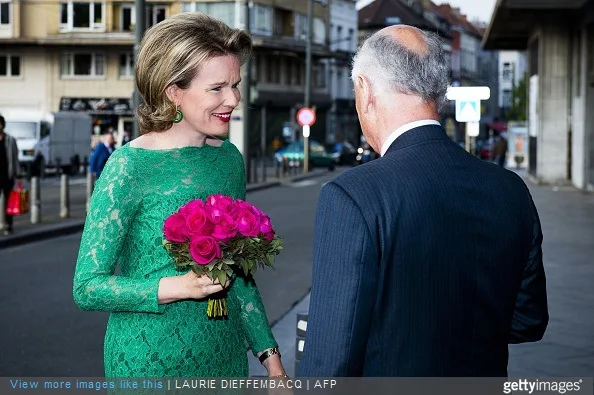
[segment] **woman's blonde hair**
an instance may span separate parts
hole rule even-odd
[[[242,66],[252,54],[252,42],[250,36],[242,30],[232,28],[220,21],[199,12],[188,12],[175,15],[153,26],[147,30],[142,40],[136,63],[136,84],[142,100],[137,112],[141,134],[153,131],[163,131],[169,129],[176,114],[176,105],[166,96],[166,89],[174,84],[183,89],[187,89],[203,63],[217,56],[232,55],[237,57]]]

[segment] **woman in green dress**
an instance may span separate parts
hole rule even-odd
[[[85,225],[74,277],[74,300],[81,309],[110,311],[105,340],[104,355],[106,377],[190,377],[209,376],[244,377],[248,375],[247,344],[267,369],[270,377],[285,376],[276,341],[271,332],[261,298],[253,279],[239,276],[222,284],[190,272],[180,273],[162,245],[164,219],[192,199],[204,199],[213,193],[245,199],[245,174],[242,156],[232,143],[218,139],[228,133],[231,113],[239,103],[240,66],[251,54],[251,38],[244,32],[230,27],[201,13],[182,13],[167,19],[146,31],[136,64],[136,84],[144,102],[137,111],[141,136],[113,153],[95,187]],[[206,313],[208,296],[220,292],[227,292],[228,316],[224,319],[209,319]],[[120,272],[114,275],[118,264]]]

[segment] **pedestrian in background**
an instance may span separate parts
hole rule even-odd
[[[501,132],[498,137],[496,142],[494,150],[495,160],[498,165],[505,168],[505,164],[507,156],[508,146],[507,135],[505,132]]]
[[[114,144],[115,140],[113,135],[114,134],[108,131],[101,134],[99,145],[98,143],[92,152],[89,164],[91,173],[95,174],[96,179],[99,178],[109,158],[115,149]]]
[[[397,25],[382,29],[366,41],[355,56],[352,73],[358,117],[366,140],[382,157],[349,170],[324,186],[320,195],[315,223],[313,275],[305,350],[300,365],[300,375],[314,377],[377,376],[459,376],[507,376],[508,344],[536,341],[542,338],[548,323],[546,284],[541,250],[542,234],[538,215],[527,187],[518,175],[476,158],[450,139],[439,122],[439,109],[448,87],[448,65],[439,36],[409,26]]]
[[[252,42],[248,34],[201,13],[188,12],[173,16],[148,29],[142,41],[136,65],[136,84],[143,101],[137,111],[141,135],[113,153],[94,190],[83,234],[74,280],[74,299],[82,309],[111,312],[105,340],[104,364],[106,377],[216,377],[248,377],[246,343],[267,369],[270,377],[285,376],[278,349],[257,287],[253,279],[239,274],[232,280],[228,278],[223,283],[176,268],[173,259],[162,246],[164,220],[189,201],[218,194],[245,199],[246,189],[245,167],[241,153],[230,141],[221,139],[228,134],[231,115],[240,102],[240,66],[251,56]],[[225,319],[210,320],[206,313],[209,295],[227,292],[228,315]],[[118,262],[122,275],[114,275]]]
[[[0,208],[6,213],[8,198],[14,186],[16,178],[18,174],[19,167],[18,156],[18,149],[16,141],[13,137],[6,133],[5,129],[6,125],[5,118],[0,115],[0,196],[4,196],[4,206]],[[5,228],[3,232],[6,235],[10,235],[13,231],[13,216],[7,214],[5,215],[6,221]]]

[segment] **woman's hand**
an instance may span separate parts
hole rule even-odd
[[[191,299],[202,299],[225,289],[230,285],[230,279],[227,277],[225,284],[221,284],[218,278],[214,281],[205,275],[199,276],[192,271],[181,276],[165,277],[160,280],[158,292],[158,303],[163,304],[170,303],[178,300]]]

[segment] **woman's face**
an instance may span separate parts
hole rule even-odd
[[[223,136],[228,134],[232,111],[236,108],[240,100],[240,92],[238,86],[240,79],[240,65],[238,59],[232,55],[225,55],[210,59],[203,64],[187,89],[174,89],[173,99],[183,113],[183,119],[179,125],[200,133],[213,136]]]

